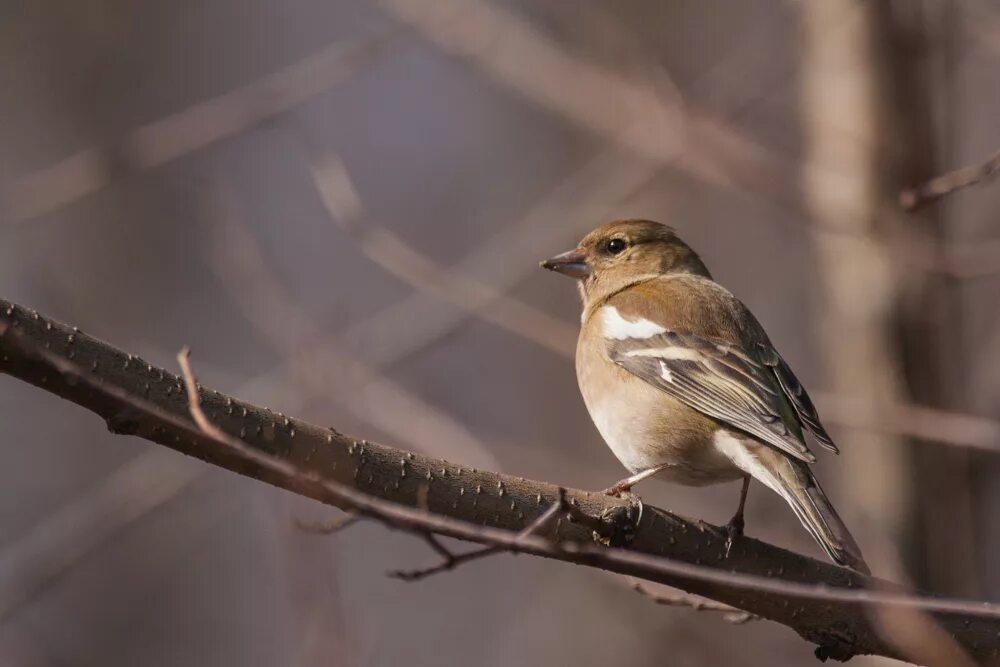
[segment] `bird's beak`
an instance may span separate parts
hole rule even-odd
[[[591,270],[586,261],[586,257],[585,253],[582,249],[578,248],[571,251],[565,252],[542,262],[540,267],[550,270],[555,271],[574,278],[583,279],[590,275]]]

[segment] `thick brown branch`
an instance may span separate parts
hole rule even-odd
[[[31,311],[0,300],[0,371],[36,385],[98,413],[113,432],[143,437],[223,467],[415,533],[434,533],[502,549],[587,565],[673,586],[784,624],[820,646],[822,656],[844,658],[861,653],[900,656],[892,644],[881,637],[868,612],[896,608],[929,610],[953,639],[982,661],[999,650],[1000,610],[981,603],[927,599],[869,589],[893,590],[891,585],[748,538],[738,538],[727,559],[722,529],[646,506],[639,514],[633,504],[600,494],[568,490],[565,497],[573,512],[599,523],[599,535],[613,545],[627,543],[628,549],[595,546],[592,527],[577,521],[557,520],[552,537],[522,532],[560,499],[557,486],[473,469],[362,441],[200,388],[200,405],[207,419],[228,437],[223,443],[192,422],[183,382],[179,377]],[[430,513],[417,508],[424,502]]]

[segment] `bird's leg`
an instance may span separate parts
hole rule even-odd
[[[650,477],[671,466],[669,463],[665,463],[635,474],[616,483],[603,491],[604,495],[619,496],[630,491],[633,486]]]
[[[743,480],[739,504],[737,511],[724,528],[726,534],[725,553],[727,558],[729,554],[735,537],[743,535],[745,523],[744,520],[744,509],[745,505],[751,478],[748,474]]]

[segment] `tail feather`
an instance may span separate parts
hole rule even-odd
[[[796,471],[794,483],[788,485],[789,494],[785,498],[802,523],[819,544],[835,562],[870,576],[871,572],[855,540],[813,476],[803,465],[801,470]],[[801,467],[793,465],[788,467]]]
[[[835,562],[867,575],[871,573],[855,540],[835,510],[806,464],[795,460],[776,450],[760,443],[735,438],[717,439],[717,445],[735,464],[784,498],[805,528],[829,556]]]

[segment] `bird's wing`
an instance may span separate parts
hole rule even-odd
[[[773,372],[778,381],[783,392],[791,403],[799,420],[813,435],[821,445],[839,454],[839,450],[822,424],[816,409],[805,389],[794,374],[790,367],[769,343],[758,342],[761,362]]]
[[[591,325],[604,337],[610,359],[634,375],[697,410],[756,437],[783,452],[808,463],[816,460],[804,441],[803,424],[815,434],[819,442],[836,449],[820,423],[816,411],[798,380],[773,348],[761,325],[743,303],[715,282],[695,275],[659,278],[636,285],[613,296],[595,314]]]
[[[666,330],[660,333],[638,337],[607,338],[608,353],[612,361],[637,377],[699,411],[749,434],[804,462],[812,462],[816,459],[805,444],[793,407],[786,398],[778,376],[771,368],[744,351],[722,341],[686,332]]]

